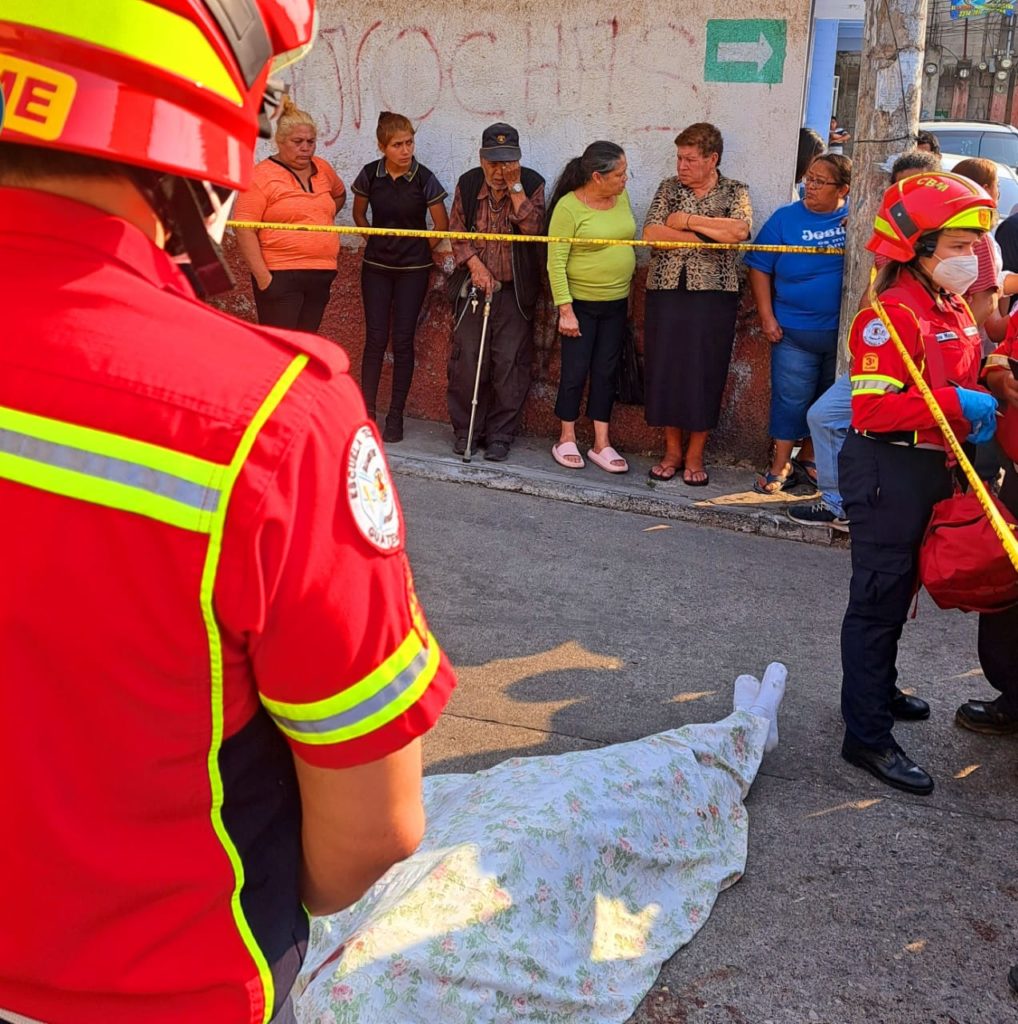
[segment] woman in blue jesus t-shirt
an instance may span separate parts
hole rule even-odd
[[[809,406],[834,382],[844,256],[752,251],[744,258],[764,334],[771,343],[771,395],[770,428],[774,446],[770,467],[759,476],[753,488],[761,493],[773,494],[794,483],[795,471],[791,457],[795,443],[803,441],[797,465],[815,483],[816,477],[806,417]],[[777,209],[760,230],[755,243],[819,248],[844,247],[852,164],[848,157],[826,153],[814,160],[805,174],[805,198]]]

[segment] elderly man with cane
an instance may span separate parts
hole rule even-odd
[[[475,446],[486,445],[486,460],[505,461],[519,424],[530,381],[534,308],[538,297],[545,254],[543,244],[490,241],[480,238],[452,242],[457,269],[449,286],[454,302],[454,337],[448,369],[448,408],[455,439],[453,451],[462,456]],[[490,125],[483,133],[479,156],[481,165],[465,173],[457,184],[450,217],[450,230],[469,233],[539,235],[545,218],[544,179],[534,171],[522,166],[518,131],[508,124]]]

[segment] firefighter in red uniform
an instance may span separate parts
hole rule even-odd
[[[1001,612],[979,615],[978,652],[983,675],[1000,696],[992,700],[971,699],[958,708],[955,718],[958,725],[976,732],[997,735],[1018,733],[1018,604]],[[996,443],[1004,456],[1005,475],[1000,490],[1000,500],[1014,516],[1018,517],[1018,383],[1013,372],[1018,366],[1018,319],[1011,316],[1005,340],[986,358],[981,377],[990,391],[997,399],[1002,415],[997,419]]]
[[[839,457],[839,477],[851,534],[852,579],[841,636],[843,674],[842,711],[846,726],[842,756],[887,784],[909,792],[927,794],[933,790],[933,779],[901,750],[892,737],[897,646],[915,589],[918,549],[933,506],[953,491],[942,435],[876,311],[860,310],[851,328],[852,427]],[[992,199],[970,179],[935,172],[906,178],[885,192],[868,249],[891,260],[878,276],[877,292],[889,318],[958,436],[979,444],[994,433],[996,401],[977,387],[981,352],[978,331],[962,298],[978,272],[972,244],[993,224],[994,209]]]
[[[13,0],[0,9],[0,77],[7,105],[0,146],[0,530],[5,541],[0,587],[0,814],[5,838],[0,843],[0,1019],[58,1024],[262,1024],[293,1019],[289,995],[308,936],[308,915],[345,907],[418,843],[423,830],[420,736],[435,722],[454,684],[453,675],[421,613],[404,550],[403,517],[384,457],[340,348],[315,337],[242,323],[198,301],[188,277],[206,292],[228,283],[206,226],[221,220],[231,194],[248,180],[272,58],[305,46],[313,32],[312,0],[123,0],[99,5]]]

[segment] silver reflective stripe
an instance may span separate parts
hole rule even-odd
[[[412,686],[427,666],[430,648],[424,647],[398,676],[372,696],[344,712],[315,720],[294,720],[275,714],[271,716],[281,727],[297,733],[314,734],[330,732],[351,727],[363,721],[392,703],[403,693]]]
[[[899,386],[888,381],[874,380],[860,380],[852,379],[852,386],[853,392],[868,390],[896,393],[902,390]]]
[[[0,452],[126,486],[160,496],[199,511],[214,512],[219,505],[220,491],[182,478],[167,472],[124,460],[44,440],[0,427]]]

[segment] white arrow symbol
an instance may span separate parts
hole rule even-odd
[[[719,42],[717,52],[717,63],[756,63],[758,75],[774,53],[773,49],[762,32],[756,42]]]

